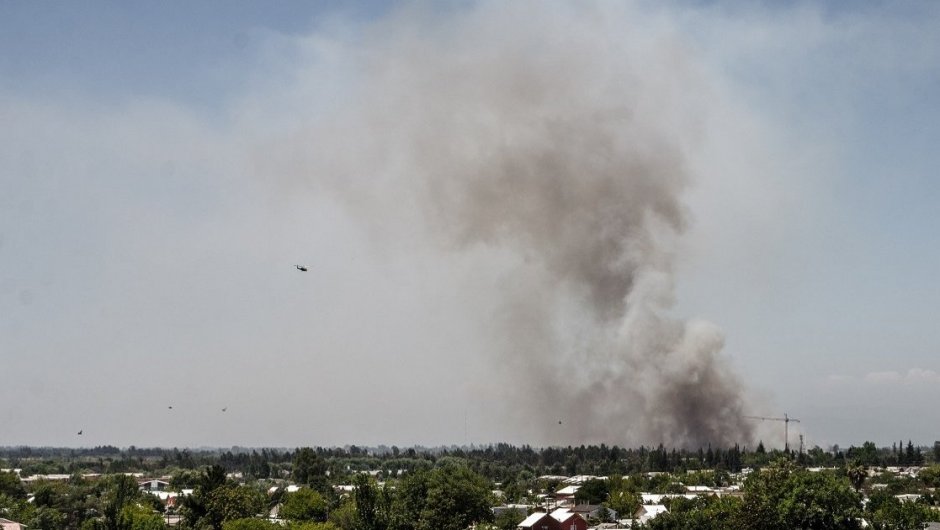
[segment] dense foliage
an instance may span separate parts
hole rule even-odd
[[[502,444],[467,448],[335,448],[192,450],[99,447],[94,449],[0,448],[0,468],[18,468],[20,473],[0,472],[0,516],[25,523],[30,529],[107,530],[156,530],[177,517],[180,529],[257,530],[286,527],[295,530],[462,530],[473,524],[480,528],[513,529],[527,513],[507,510],[494,517],[491,506],[511,502],[539,505],[542,495],[563,487],[559,475],[593,475],[607,478],[585,480],[576,495],[578,502],[604,505],[599,521],[616,513],[629,519],[641,507],[640,493],[682,493],[686,484],[721,488],[737,483],[741,488],[737,495],[665,499],[668,511],[647,523],[648,529],[859,528],[863,519],[876,529],[920,528],[925,521],[937,518],[937,499],[930,489],[940,486],[939,448],[927,452],[909,442],[884,449],[867,442],[860,447],[787,453],[763,447],[702,448],[694,451],[660,447],[627,449],[606,445],[539,449]],[[141,492],[130,473],[167,477],[170,489],[192,488],[192,495],[181,497],[179,506],[167,508],[157,497]],[[928,465],[915,475],[885,471],[884,465]],[[69,480],[34,479],[24,483],[21,476],[60,473]],[[276,506],[281,524],[264,520]],[[287,494],[287,483],[302,486]],[[826,467],[825,471],[809,471],[808,467]]]

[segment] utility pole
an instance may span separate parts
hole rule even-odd
[[[785,413],[782,418],[774,417],[752,416],[743,416],[744,418],[760,420],[765,421],[779,421],[784,422],[785,430],[785,452],[789,455],[788,432],[788,423],[793,422],[799,423],[801,421],[799,419],[791,418]],[[801,437],[801,451],[802,449],[802,435]]]

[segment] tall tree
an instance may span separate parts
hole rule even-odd
[[[246,486],[241,486],[233,484],[226,484],[211,491],[207,496],[205,504],[206,512],[203,522],[216,530],[221,530],[223,523],[227,521],[252,517],[260,512],[265,504],[261,493]]]
[[[379,500],[378,491],[374,480],[366,474],[357,474],[354,480],[354,498],[357,515],[357,530],[383,530],[385,526],[382,515],[379,510]]]
[[[491,521],[493,517],[490,507],[491,503],[489,483],[483,477],[475,473],[465,466],[446,466],[437,468],[430,473],[427,490],[427,500],[419,521],[418,530],[463,530],[475,523]]]
[[[105,530],[129,530],[133,519],[125,512],[125,508],[135,501],[140,494],[136,481],[130,476],[121,474],[111,476],[108,480],[109,484],[103,509]]]
[[[580,503],[595,504],[599,504],[606,501],[609,495],[608,480],[591,479],[586,481],[580,486],[575,494],[576,501]]]
[[[418,470],[407,475],[398,483],[392,503],[388,527],[392,530],[415,530],[427,502],[429,477],[430,473],[425,470]]]
[[[215,491],[225,486],[227,481],[225,470],[220,466],[214,465],[207,468],[194,478],[195,486],[193,493],[182,498],[180,509],[182,517],[181,526],[185,529],[194,529],[209,526],[215,527],[209,515],[209,504]],[[216,521],[220,525],[222,521]]]
[[[767,530],[789,530],[795,528],[821,530],[854,530],[860,528],[861,506],[860,496],[854,491],[846,478],[823,472],[815,473],[796,467],[788,461],[782,461],[760,472],[752,474],[744,484],[744,501],[741,511],[740,523],[746,528],[759,528]]]
[[[329,509],[329,504],[319,493],[309,488],[305,487],[295,492],[287,494],[280,510],[281,517],[293,521],[317,521],[322,522],[326,520]]]

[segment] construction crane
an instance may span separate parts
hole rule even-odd
[[[745,418],[758,420],[765,421],[779,421],[784,422],[785,428],[785,452],[789,454],[788,433],[788,426],[790,422],[794,422],[798,423],[801,421],[799,419],[791,418],[785,413],[782,418],[774,417],[752,416],[742,416]]]

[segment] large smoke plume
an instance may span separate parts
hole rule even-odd
[[[674,318],[674,266],[678,240],[690,221],[681,198],[696,174],[687,155],[708,128],[705,118],[709,90],[688,51],[667,29],[641,28],[628,8],[567,8],[540,3],[503,5],[479,4],[455,14],[408,9],[375,26],[364,43],[340,44],[336,41],[312,43],[320,58],[341,71],[352,88],[332,101],[332,109],[299,132],[291,156],[302,178],[315,180],[343,198],[354,214],[380,226],[393,217],[416,219],[433,247],[448,253],[489,251],[503,259],[505,275],[499,278],[499,311],[491,320],[493,354],[481,353],[507,394],[492,398],[551,442],[661,443],[684,446],[749,442],[750,432],[741,415],[745,391],[722,355],[723,333],[707,322]]]

